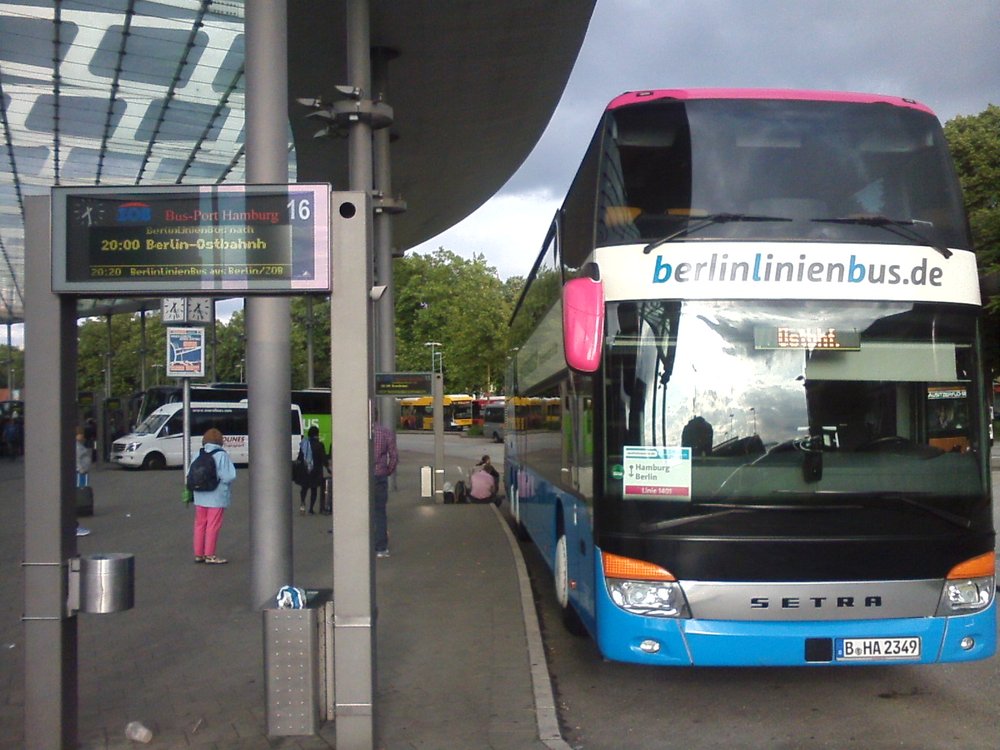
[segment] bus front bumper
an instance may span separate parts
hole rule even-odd
[[[597,643],[603,655],[612,660],[664,666],[838,666],[884,664],[921,664],[981,660],[993,655],[996,648],[996,600],[980,612],[961,616],[865,620],[771,622],[700,620],[645,617],[631,614],[619,608],[608,598],[599,596]]]

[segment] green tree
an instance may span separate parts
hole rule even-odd
[[[143,350],[142,327],[139,314],[119,314],[111,316],[110,333],[108,318],[89,318],[78,322],[78,362],[77,391],[104,392],[107,380],[106,369],[110,367],[111,396],[126,398],[140,389],[142,382],[142,358]],[[165,347],[165,333],[157,315],[147,315],[145,349],[147,373],[147,384],[151,382],[153,364],[163,362]]]
[[[0,348],[0,366],[3,370],[0,382],[4,388],[12,388],[16,390],[24,390],[24,351],[14,346],[9,347],[4,343]]]
[[[313,332],[313,347],[312,351],[313,369],[313,387],[330,388],[330,308],[328,298],[312,297],[312,315],[309,314],[309,298],[304,297],[293,299],[291,305],[292,323],[291,342],[292,388],[305,388],[309,386],[308,369],[308,330],[311,324]]]
[[[397,364],[398,371],[429,371],[431,352],[425,343],[434,341],[441,343],[446,391],[483,393],[497,390],[502,382],[507,350],[507,322],[512,308],[511,291],[480,253],[468,260],[442,248],[430,255],[411,254],[395,261]]]
[[[227,322],[217,321],[216,325],[215,360],[215,379],[220,382],[245,382],[245,311],[241,309],[234,312]]]
[[[1000,371],[1000,106],[991,104],[980,114],[956,117],[945,124],[944,129],[962,186],[975,248],[978,260],[987,310],[984,328],[987,364],[994,376]]]

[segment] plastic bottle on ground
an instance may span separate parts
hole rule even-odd
[[[152,731],[148,728],[138,721],[132,721],[127,724],[125,728],[125,734],[128,739],[143,743],[149,743],[152,738]]]

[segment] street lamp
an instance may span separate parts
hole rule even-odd
[[[441,348],[443,343],[434,341],[424,342],[424,347],[430,347],[431,351],[431,373],[433,374],[435,371],[435,348]]]

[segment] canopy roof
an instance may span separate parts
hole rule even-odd
[[[238,184],[245,180],[243,2],[239,0],[20,0],[0,5],[0,322],[19,322],[23,317],[24,263],[23,198],[58,185]],[[512,175],[537,141],[559,99],[586,32],[595,0],[472,2],[465,0],[372,0],[372,45],[392,50],[385,100],[393,107],[392,188],[409,206],[394,225],[394,245],[403,250],[435,235],[474,211]],[[321,126],[295,98],[333,98],[335,84],[346,84],[344,3],[325,0],[288,0],[289,68],[290,180],[331,182],[335,189],[347,189],[346,140],[313,137]],[[158,300],[81,301],[81,314],[128,308],[158,308]]]

